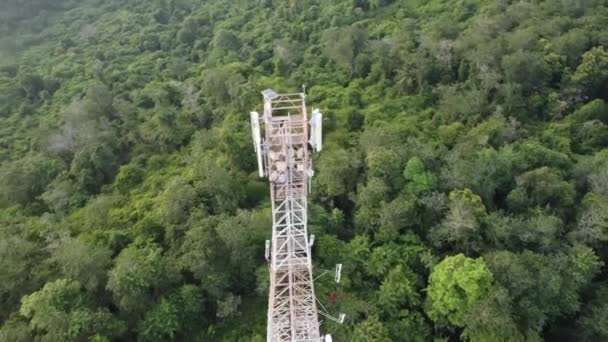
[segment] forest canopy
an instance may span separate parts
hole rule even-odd
[[[312,254],[316,275],[343,262],[341,285],[324,276],[315,283],[316,296],[330,313],[346,312],[344,325],[325,320],[321,329],[339,341],[608,341],[608,4],[606,0],[487,1],[483,0],[205,0],[95,0],[19,1],[0,2],[0,341],[265,341],[268,280],[263,243],[272,234],[268,183],[258,178],[249,125],[249,110],[260,109],[262,89],[296,93],[305,84],[309,103],[324,112],[324,149],[314,157],[315,174],[309,199],[309,229],[317,238]]]

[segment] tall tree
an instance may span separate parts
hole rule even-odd
[[[428,313],[430,318],[439,322],[446,321],[456,326],[462,327],[466,325],[466,316],[477,302],[485,298],[488,294],[490,290],[493,277],[485,262],[482,258],[472,259],[467,257],[462,254],[446,257],[434,268],[429,278],[429,284],[427,290],[428,296],[427,300],[429,305]]]

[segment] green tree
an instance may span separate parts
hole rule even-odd
[[[480,89],[475,88],[471,89],[466,89],[461,85],[456,85],[454,86],[446,86],[441,88],[441,95],[440,108],[446,121],[476,121],[483,112],[484,114],[487,103],[485,96]]]
[[[44,88],[44,81],[41,76],[35,73],[30,73],[26,72],[21,74],[19,78],[19,83],[21,87],[27,98],[31,101],[36,100],[39,94]]]
[[[200,287],[192,285],[184,285],[169,295],[169,300],[177,309],[178,313],[179,331],[182,336],[189,336],[193,332],[198,330],[200,326],[205,324],[207,319],[204,312],[206,301],[203,291]]]
[[[529,206],[535,205],[542,206],[549,205],[554,207],[563,208],[571,206],[574,202],[575,190],[573,184],[567,181],[563,180],[558,170],[546,166],[526,172],[516,178],[517,187],[508,195],[507,200],[510,206],[514,209],[523,209]]]
[[[172,272],[171,266],[166,258],[163,258],[162,251],[159,247],[151,243],[144,244],[133,244],[123,250],[115,259],[115,265],[109,273],[109,278],[106,289],[110,290],[116,303],[119,307],[127,312],[138,314],[142,312],[154,302],[157,292],[173,281],[177,281],[177,275]]]
[[[512,299],[507,290],[499,286],[492,286],[487,296],[481,299],[474,304],[465,317],[466,326],[462,334],[462,339],[473,342],[481,342],[485,341],[492,342],[515,341],[526,341],[525,335],[520,332],[513,310]]]
[[[5,323],[0,327],[0,342],[31,342],[33,337],[27,324],[27,320],[23,318],[18,318],[14,317],[3,322]]]
[[[197,19],[192,17],[188,17],[185,21],[184,19],[182,26],[177,33],[177,38],[180,42],[188,45],[192,45],[196,39],[198,34],[199,26]]]
[[[573,81],[583,87],[589,95],[601,94],[606,91],[606,83],[608,80],[608,52],[601,46],[599,47],[595,47],[583,54],[581,62],[577,68],[572,78]]]
[[[538,89],[544,85],[548,77],[548,68],[542,55],[536,52],[527,52],[523,50],[520,50],[512,54],[503,57],[502,64],[504,71],[506,81],[516,83],[521,85],[523,89],[529,92],[533,90]]]
[[[28,319],[31,331],[39,335],[43,341],[82,340],[93,338],[111,338],[119,336],[125,327],[120,322],[115,320],[108,310],[95,308],[90,298],[81,291],[81,287],[78,282],[65,279],[60,279],[48,283],[40,290],[24,297],[23,296],[20,314]]]
[[[378,229],[376,233],[375,238],[380,241],[393,241],[398,237],[401,230],[414,225],[415,218],[415,204],[413,200],[404,196],[400,196],[392,201],[381,206],[378,221]]]
[[[181,178],[174,178],[169,183],[160,198],[160,204],[163,220],[170,224],[179,224],[184,222],[188,219],[190,212],[196,204],[197,194],[194,188],[185,180]]]
[[[269,210],[258,210],[250,211],[240,210],[233,216],[221,218],[216,228],[218,236],[227,248],[227,252],[223,257],[229,259],[230,265],[230,273],[223,270],[220,272],[228,273],[233,284],[232,288],[236,288],[245,291],[254,285],[256,264],[255,260],[263,251],[264,240],[267,238],[268,227],[272,226],[271,217]]]
[[[519,154],[510,146],[506,146],[499,149],[491,147],[476,150],[472,157],[468,151],[451,152],[446,161],[449,165],[442,171],[442,177],[449,186],[459,188],[468,188],[480,196],[488,207],[494,206],[495,196],[509,191],[513,185],[513,178],[519,167],[522,167]]]
[[[389,200],[389,188],[383,179],[376,177],[372,177],[368,179],[366,184],[360,185],[357,191],[357,208],[355,214],[355,224],[360,231],[374,231],[380,224],[380,207]],[[385,237],[390,239],[398,229],[402,228],[398,221],[395,226],[393,222],[385,221],[388,223]],[[388,210],[384,212],[385,219],[390,220],[390,215],[396,212],[392,210]],[[400,209],[402,208],[394,208],[400,206],[396,200],[393,209]],[[396,213],[403,212],[400,210]]]
[[[527,251],[520,253],[514,253],[506,251],[498,251],[485,256],[489,268],[494,276],[495,283],[501,286],[507,290],[512,301],[513,315],[517,318],[519,331],[526,336],[538,338],[544,325],[553,319],[576,312],[580,309],[580,293],[599,270],[602,264],[592,249],[581,245],[575,245],[566,248],[562,251],[547,256]]]
[[[41,246],[18,235],[10,232],[12,229],[8,226],[5,231],[0,231],[0,268],[3,270],[0,274],[0,320],[4,320],[18,304],[21,296],[34,290],[44,283],[43,278],[45,273],[42,264],[45,256],[41,251]]]
[[[178,313],[178,309],[168,301],[162,298],[159,304],[158,304],[150,311],[146,313],[140,328],[140,339],[143,341],[147,341],[170,340],[174,339],[179,328]]]
[[[432,330],[429,325],[428,320],[423,313],[416,311],[403,310],[399,312],[397,316],[388,316],[390,317],[387,321],[387,325],[389,332],[391,341],[407,342],[408,341],[420,342],[427,341],[432,338]]]
[[[367,42],[367,32],[365,29],[352,26],[337,30],[326,31],[323,36],[326,54],[331,58],[340,66],[351,72],[354,66],[355,57],[363,51]]]
[[[335,197],[345,195],[354,190],[359,172],[360,166],[360,162],[357,158],[353,156],[354,151],[350,151],[343,149],[331,149],[323,153],[316,164],[316,169],[318,173],[313,180],[315,183],[313,187],[323,194],[329,197]]]
[[[608,288],[604,282],[595,292],[593,300],[583,309],[583,315],[577,320],[578,332],[578,336],[581,341],[596,341],[608,339]]]
[[[418,293],[419,289],[415,283],[415,277],[412,271],[399,265],[390,271],[387,277],[382,283],[379,290],[378,305],[389,315],[394,315],[404,308],[414,308],[420,304],[420,297]]]
[[[608,240],[608,198],[605,196],[599,195],[595,193],[588,193],[584,198],[580,207],[581,211],[575,228],[570,234],[570,236],[579,241],[588,244],[592,246],[596,246]]]
[[[391,341],[388,330],[383,324],[377,317],[370,317],[356,326],[350,339],[351,341],[356,342],[372,341],[383,342],[387,342]]]
[[[214,161],[209,158],[206,158],[200,161],[200,164],[195,166],[195,176],[193,182],[194,189],[202,203],[204,203],[211,212],[217,214],[231,212],[235,211],[244,198],[244,190],[242,184],[240,184],[239,179],[220,166]]]
[[[40,197],[50,211],[60,215],[66,214],[70,209],[81,206],[86,201],[86,194],[78,188],[74,180],[72,180],[67,174],[63,174],[53,180],[47,187],[47,190]]]
[[[468,189],[450,191],[449,200],[449,209],[445,218],[441,224],[432,233],[433,240],[438,243],[446,242],[454,245],[459,250],[475,250],[479,248],[480,241],[480,232],[482,221],[486,215],[486,210],[482,202],[480,197],[475,194]]]
[[[286,39],[279,39],[274,41],[273,56],[275,66],[275,70],[283,74],[285,73],[293,67],[299,62],[301,58],[299,54],[300,50],[296,42],[290,41]]]
[[[483,234],[485,239],[493,246],[511,250],[520,250],[529,249],[549,252],[558,248],[561,243],[561,238],[564,231],[564,223],[559,217],[549,214],[539,209],[532,211],[530,217],[526,218],[519,216],[512,217],[508,216],[504,216],[497,212],[492,213],[484,219],[484,229]]]
[[[429,306],[428,313],[430,318],[436,321],[446,320],[453,325],[461,327],[466,326],[466,316],[477,302],[487,296],[490,290],[493,277],[485,262],[482,258],[474,259],[468,258],[461,254],[447,257],[435,266],[429,278],[429,284],[427,290],[428,295],[427,299]]]
[[[203,79],[201,86],[201,90],[203,95],[212,99],[217,104],[225,105],[238,100],[237,98],[241,95],[242,88],[245,84],[246,80],[242,75],[226,68],[220,67],[207,70],[204,72]]]
[[[90,245],[78,239],[69,238],[61,243],[52,253],[51,260],[56,263],[61,271],[62,275],[66,278],[78,281],[84,287],[90,291],[94,291],[105,284],[107,273],[111,265],[111,251],[103,247]]]
[[[61,112],[61,124],[57,129],[52,130],[46,141],[44,147],[50,154],[59,156],[68,162],[71,161],[74,155],[86,148],[89,148],[89,153],[96,147],[102,152],[110,147],[114,148],[117,144],[116,132],[109,124],[108,119],[112,117],[114,113],[113,106],[113,100],[108,90],[103,86],[100,85],[89,88],[86,98],[80,99],[75,99],[68,105],[63,108]]]
[[[574,150],[580,153],[587,153],[592,152],[597,149],[602,149],[608,147],[608,126],[604,123],[598,120],[586,121],[581,125],[576,127],[573,133]]]
[[[608,104],[601,99],[597,99],[585,104],[569,115],[568,118],[573,120],[579,124],[588,121],[598,120],[604,122],[608,122]]]
[[[223,29],[219,29],[215,34],[213,39],[213,43],[214,47],[220,49],[230,51],[237,51],[240,47],[240,42],[238,37],[232,31]]]
[[[560,37],[556,42],[555,46],[556,50],[559,54],[567,57],[567,61],[570,66],[574,67],[580,59],[582,54],[589,48],[590,41],[589,40],[589,36],[585,30],[579,28],[575,28],[567,32]]]
[[[404,163],[397,152],[389,148],[383,147],[385,148],[377,148],[369,150],[366,156],[366,164],[368,172],[370,176],[383,178],[387,184],[397,188],[402,185],[401,174],[403,169]]]
[[[58,161],[39,155],[31,155],[17,161],[4,163],[0,165],[0,208],[17,204],[26,205],[34,201],[36,197],[44,192],[51,181],[57,176],[61,169],[61,165]]]
[[[193,215],[190,220],[189,224],[190,228],[186,233],[186,237],[182,246],[182,253],[179,259],[179,265],[193,274],[195,278],[201,281],[203,289],[217,297],[224,291],[228,277],[228,264],[225,258],[229,252],[225,242],[221,240],[216,230],[220,217],[211,217],[205,218],[198,215]]]
[[[417,194],[434,190],[437,184],[437,178],[431,173],[425,170],[424,166],[421,161],[417,156],[409,160],[403,173],[404,178],[409,182],[406,185],[406,191]]]
[[[194,127],[191,116],[181,111],[177,111],[172,105],[162,105],[153,109],[151,113],[151,118],[139,127],[140,128],[139,135],[143,138],[144,142],[148,144],[150,149],[161,153],[173,151],[184,144],[189,138],[194,131]]]
[[[97,193],[102,185],[110,181],[112,178],[116,169],[118,156],[112,146],[109,144],[89,145],[76,153],[70,167],[70,172],[74,177],[79,188],[88,193]]]
[[[143,172],[140,165],[129,164],[121,166],[116,176],[114,184],[117,189],[122,193],[127,193],[131,189],[137,185],[142,180],[143,176]]]

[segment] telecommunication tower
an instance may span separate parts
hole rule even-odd
[[[315,235],[309,237],[307,231],[307,195],[310,190],[310,179],[314,174],[309,156],[309,144],[314,151],[321,151],[322,115],[317,108],[313,111],[309,122],[304,93],[278,94],[268,89],[263,91],[263,113],[261,117],[257,112],[251,112],[252,135],[259,169],[259,176],[269,178],[273,221],[271,241],[266,241],[265,257],[269,264],[270,275],[267,332],[267,342],[293,341],[306,342],[332,341],[330,335],[323,337],[320,333],[311,258],[311,248]],[[262,129],[265,136],[262,140]]]

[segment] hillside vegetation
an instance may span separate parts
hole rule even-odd
[[[337,341],[607,341],[608,337],[608,25],[607,0],[490,1],[486,0],[90,0],[24,1],[10,0],[0,3],[0,341],[265,341],[268,276],[263,243],[272,234],[268,183],[258,178],[249,125],[249,110],[261,109],[261,89],[295,93],[306,83],[309,103],[324,112],[324,150],[314,156],[315,173],[309,207],[309,228],[317,237],[313,252],[316,275],[343,262],[342,284],[334,284],[332,275],[319,278],[315,287],[319,300],[331,314],[347,313],[344,326],[326,320],[321,327]]]

